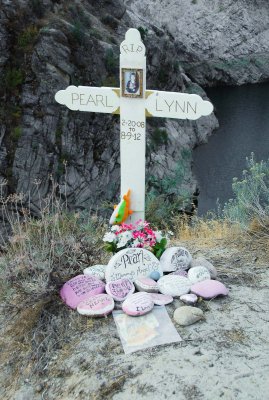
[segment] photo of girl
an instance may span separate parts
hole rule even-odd
[[[143,70],[137,69],[122,69],[122,96],[125,97],[143,97]]]

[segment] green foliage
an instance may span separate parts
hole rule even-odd
[[[84,43],[85,33],[85,28],[83,24],[78,20],[76,20],[72,28],[72,33],[75,40],[79,45],[82,45]]]
[[[162,229],[167,227],[172,228],[174,217],[184,213],[189,209],[192,202],[192,196],[193,196],[185,182],[186,176],[189,175],[191,156],[191,152],[188,150],[183,150],[181,154],[181,158],[176,167],[173,173],[167,176],[162,179],[152,176],[147,180],[146,201],[146,219],[152,222],[156,226]]]
[[[118,66],[118,57],[115,56],[112,49],[108,49],[105,54],[105,65],[108,72],[111,75],[115,73],[116,73]]]
[[[159,260],[161,256],[165,250],[167,245],[167,240],[166,238],[162,238],[160,242],[159,243],[157,242],[154,247],[154,254]]]
[[[140,26],[137,28],[140,33],[142,41],[144,41],[146,38],[148,34],[148,29],[141,26]]]
[[[21,49],[26,50],[30,48],[33,44],[38,34],[38,28],[35,26],[29,26],[19,35],[18,40],[18,45]]]
[[[21,136],[22,130],[20,126],[18,126],[14,128],[11,132],[11,139],[15,142],[17,142]]]
[[[17,68],[11,68],[7,70],[4,79],[4,84],[7,89],[13,90],[15,89],[22,84],[24,77],[24,75],[21,69]]]
[[[234,198],[229,200],[225,205],[223,211],[224,217],[233,222],[238,222],[245,228],[249,227],[250,223],[255,220],[257,225],[262,229],[267,231],[269,234],[269,160],[265,161],[256,162],[254,154],[252,152],[250,157],[246,158],[247,169],[243,171],[242,179],[234,178],[232,186],[234,194]]]
[[[167,129],[159,128],[155,128],[150,138],[151,140],[151,144],[153,148],[156,148],[160,146],[165,145],[168,143],[168,134],[166,130]]]

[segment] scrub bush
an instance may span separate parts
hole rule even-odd
[[[234,178],[232,186],[235,197],[227,202],[224,207],[223,212],[224,218],[226,218],[232,222],[238,222],[244,228],[253,229],[269,236],[269,160],[265,161],[256,162],[254,154],[251,152],[251,156],[246,158],[246,163],[247,169],[243,171],[242,179]]]

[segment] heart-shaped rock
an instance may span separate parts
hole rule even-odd
[[[114,301],[112,297],[106,294],[101,294],[90,297],[90,298],[79,303],[77,307],[77,310],[80,314],[94,317],[95,316],[104,316],[109,314],[114,308]]]
[[[130,279],[126,278],[121,278],[121,279],[110,282],[107,283],[105,288],[107,293],[111,296],[112,296],[114,300],[118,301],[122,301],[126,299],[130,294],[134,293],[135,289],[134,285]]]

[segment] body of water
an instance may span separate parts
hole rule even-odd
[[[198,199],[198,211],[200,215],[204,214],[208,211],[216,208],[216,202],[218,198],[222,206],[228,199],[233,197],[232,186],[232,181],[233,177],[241,178],[242,172],[246,166],[246,158],[254,151],[257,161],[269,159],[269,83],[261,83],[263,84],[247,85],[236,87],[220,87],[207,89],[207,94],[214,106],[215,110],[220,126],[218,130],[209,138],[208,143],[200,146],[195,149],[193,153],[194,163],[194,175],[196,176],[200,193]]]

